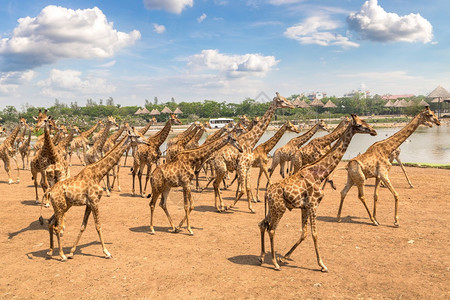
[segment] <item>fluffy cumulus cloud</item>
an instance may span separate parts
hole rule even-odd
[[[107,94],[115,91],[115,87],[107,82],[105,79],[88,75],[83,78],[81,72],[76,70],[64,70],[52,69],[47,79],[38,82],[38,86],[42,88],[42,93],[47,96],[67,96],[84,94],[88,95],[97,94]]]
[[[433,38],[432,29],[432,24],[419,14],[412,14],[401,16],[394,13],[387,13],[382,7],[378,5],[377,0],[369,0],[364,3],[359,12],[350,14],[347,19],[350,29],[358,33],[361,39],[365,39],[380,42],[392,42],[396,41],[413,42],[421,42],[426,43],[431,42]]]
[[[351,41],[346,37],[336,33],[330,32],[331,30],[335,30],[341,27],[339,23],[330,19],[326,16],[313,16],[308,18],[303,22],[294,26],[287,28],[284,34],[287,37],[298,41],[302,44],[315,44],[323,46],[330,46],[332,45],[344,47],[357,47],[360,45]]]
[[[26,83],[31,81],[35,76],[36,75],[34,71],[30,70],[22,72],[17,71],[7,72],[1,72],[0,75],[0,94],[5,94],[14,93],[19,87],[20,86]]]
[[[161,34],[165,32],[166,30],[165,26],[164,25],[154,24],[153,25],[154,29],[152,30],[158,34]]]
[[[206,19],[207,15],[204,13],[199,17],[197,18],[197,22],[200,23],[204,21]]]
[[[134,44],[140,37],[140,31],[134,30],[129,33],[120,32],[113,28],[113,23],[107,21],[106,17],[100,9],[96,7],[90,9],[74,10],[51,5],[44,8],[37,17],[26,17],[18,20],[19,25],[15,28],[11,37],[2,39],[0,43],[0,70],[14,71],[31,69],[46,64],[51,64],[62,58],[78,58],[85,59],[111,57],[121,48]]]
[[[193,7],[194,1],[192,0],[143,0],[144,4],[147,9],[152,10],[164,10],[172,13],[179,14],[187,7]]]
[[[188,66],[194,69],[201,70],[205,69],[206,70],[218,71],[224,73],[227,77],[232,78],[250,76],[264,76],[277,65],[279,61],[273,56],[264,56],[259,54],[230,55],[219,53],[219,50],[207,49],[209,50],[204,50],[199,54],[188,57]]]

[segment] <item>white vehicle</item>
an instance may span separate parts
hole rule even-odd
[[[217,118],[215,119],[210,119],[209,122],[211,126],[211,128],[221,128],[225,126],[229,123],[234,121],[233,119],[229,118]]]

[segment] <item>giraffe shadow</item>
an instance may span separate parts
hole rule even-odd
[[[154,226],[155,233],[156,232],[166,233],[184,235],[189,235],[189,234],[186,230],[185,226],[182,227],[180,232],[176,233],[170,231],[172,227],[165,226],[167,227],[161,226]],[[149,225],[145,225],[145,226],[132,227],[128,229],[133,232],[144,233],[150,234],[150,229]],[[201,230],[203,230],[203,228],[191,226],[192,230],[196,231]]]
[[[56,240],[55,243],[55,247],[53,251],[52,256],[48,256],[47,253],[48,249],[34,251],[26,254],[28,258],[28,259],[32,259],[36,257],[44,258],[48,260],[60,260],[59,252]],[[98,255],[87,253],[83,253],[81,250],[88,247],[95,245],[101,246],[101,243],[98,241],[94,241],[80,245],[78,245],[76,250],[74,253],[75,257],[77,255],[87,256],[91,257],[104,258],[104,255]],[[70,251],[72,247],[68,246],[69,247],[63,247],[63,251],[66,255],[71,252]],[[113,243],[109,242],[105,242],[106,245],[110,245]],[[102,253],[100,249],[99,248],[100,253]]]
[[[228,258],[229,261],[235,264],[252,266],[256,266],[268,269],[273,269],[271,253],[267,252],[264,257],[262,265],[259,260],[259,255],[240,255]],[[288,263],[283,263],[279,262],[281,268],[303,269],[304,270],[321,272],[317,269],[291,265]],[[276,256],[278,261],[282,256],[278,254]],[[288,259],[288,261],[292,261],[292,259]]]
[[[218,212],[215,206],[199,205],[194,207],[194,211],[205,212]],[[219,213],[223,214],[232,213],[231,211],[226,210]]]
[[[39,222],[39,220],[34,220],[36,221],[31,222],[28,226],[17,231],[8,233],[8,239],[11,239],[20,234],[31,230],[48,230],[47,226],[41,226]]]
[[[36,203],[36,201],[34,200],[25,200],[21,201],[21,204],[29,206],[38,206],[42,205],[40,203]]]
[[[362,225],[373,225],[371,222],[367,221],[366,222],[362,221],[358,221],[358,219],[364,219],[368,220],[369,219],[353,216],[344,216],[346,217],[341,217],[341,223],[361,224]],[[338,223],[336,217],[326,216],[318,216],[317,219],[318,220],[326,222],[334,223]]]

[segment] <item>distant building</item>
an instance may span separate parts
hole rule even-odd
[[[381,97],[383,98],[381,99],[386,100],[392,100],[403,99],[412,97],[416,96],[413,94],[409,94],[393,95],[387,94]]]
[[[327,96],[327,93],[325,92],[311,92],[313,93],[309,93],[307,97],[308,97],[309,100],[319,99],[320,100]]]
[[[344,97],[353,98],[351,97],[358,96],[362,98],[369,98],[370,96],[370,91],[366,90],[367,91],[363,91],[360,89],[356,90],[352,90],[351,92],[344,94]]]

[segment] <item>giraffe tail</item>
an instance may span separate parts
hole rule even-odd
[[[47,209],[49,206],[49,202],[50,190],[47,190],[42,197],[41,205],[40,210],[40,214],[39,221],[42,226],[44,222],[44,220],[42,216],[42,209],[44,205]],[[45,201],[45,206],[44,204]]]

